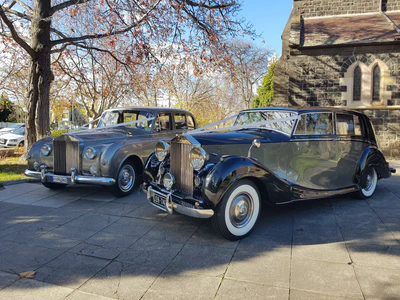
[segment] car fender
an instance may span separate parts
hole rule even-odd
[[[257,185],[261,197],[263,201],[273,205],[277,202],[273,201],[280,195],[279,197],[290,197],[290,186],[283,180],[279,178],[270,170],[255,159],[241,156],[226,156],[221,158],[220,162],[215,165],[206,176],[203,191],[203,195],[216,206],[221,200],[230,187],[238,181],[245,178],[252,180]]]
[[[101,166],[101,171],[102,175],[107,177],[116,178],[118,172],[122,165],[127,159],[131,157],[135,157],[136,161],[140,163],[140,168],[143,169],[144,162],[143,161],[143,157],[147,158],[151,150],[147,150],[147,156],[146,153],[146,147],[144,147],[142,143],[134,143],[124,142],[120,142],[114,143],[105,149],[101,154],[100,160]]]
[[[371,168],[374,168],[378,174],[379,178],[390,178],[391,174],[388,164],[385,159],[383,155],[376,146],[372,145],[366,148],[365,148],[363,152],[357,165],[355,177],[355,181],[360,187],[365,188],[367,181],[367,176]]]

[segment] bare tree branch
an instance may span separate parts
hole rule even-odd
[[[144,22],[149,15],[158,5],[161,1],[162,0],[158,0],[139,20],[133,23],[129,26],[123,29],[115,31],[112,31],[108,33],[95,34],[91,35],[86,35],[78,37],[73,37],[56,40],[51,42],[52,46],[64,43],[74,42],[85,41],[83,40],[94,39],[98,39],[108,37],[125,33],[138,26],[143,22]]]
[[[81,4],[91,1],[92,0],[70,0],[59,4],[52,7],[51,11],[51,15],[58,11],[74,5]]]
[[[0,16],[3,21],[9,29],[11,33],[13,39],[33,58],[36,56],[36,52],[29,46],[27,42],[22,39],[18,34],[15,28],[10,20],[8,19],[2,6],[0,6]]]
[[[20,0],[16,0],[12,1],[17,3],[28,11],[32,13],[33,11],[33,9],[28,5],[22,1]]]
[[[24,13],[19,12],[10,8],[3,7],[3,9],[4,11],[19,17],[23,19],[31,21],[29,20],[31,20],[31,16]]]
[[[198,7],[210,9],[217,9],[230,7],[236,5],[236,2],[227,3],[225,4],[213,5],[209,5],[205,3],[199,3],[189,0],[182,0],[182,2],[178,1],[176,2],[181,3],[185,3],[189,5],[194,7]]]

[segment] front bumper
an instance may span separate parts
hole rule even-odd
[[[176,203],[176,198],[174,202],[174,197],[172,192],[168,193],[165,193],[155,190],[150,185],[147,189],[147,199],[150,204],[170,214],[171,214],[175,211],[184,215],[197,218],[209,218],[214,215],[214,211],[211,209],[195,208],[187,207],[183,205]]]
[[[25,170],[25,175],[29,177],[37,178],[41,180],[41,182],[48,182],[60,184],[91,184],[109,186],[113,185],[116,181],[112,178],[87,176],[76,175],[76,171],[72,170],[71,175],[56,175],[49,173],[43,168],[41,172],[29,170]]]

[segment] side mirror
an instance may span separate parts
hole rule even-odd
[[[250,159],[251,155],[251,151],[253,147],[259,148],[261,145],[260,141],[258,139],[254,139],[251,146],[250,147],[248,151],[248,156]]]

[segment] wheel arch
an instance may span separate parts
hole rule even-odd
[[[257,188],[261,198],[262,202],[269,204],[273,204],[271,200],[271,193],[269,189],[269,183],[272,181],[276,182],[274,173],[269,170],[257,161],[253,159],[245,157],[226,157],[222,162],[218,163],[211,172],[207,175],[204,193],[210,202],[211,201],[216,207],[230,188],[239,181],[245,179],[249,180],[254,183]],[[275,183],[270,186],[276,186]]]
[[[135,154],[131,154],[131,155],[126,156],[120,163],[118,167],[116,175],[121,168],[127,161],[131,161],[133,163],[138,176],[139,182],[142,182],[143,178],[144,165],[142,160],[139,156]]]
[[[357,165],[355,176],[355,183],[359,185],[362,189],[366,186],[368,174],[371,168],[375,169],[379,178],[387,178],[391,176],[391,174],[388,163],[386,161],[381,151],[375,146],[368,146],[363,152]]]

